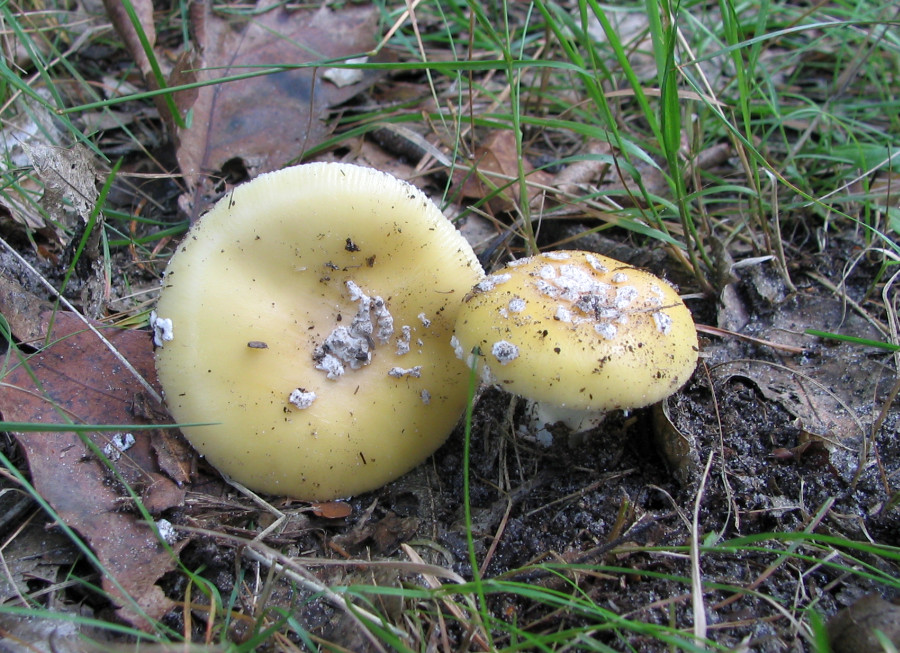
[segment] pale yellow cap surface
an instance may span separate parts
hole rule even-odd
[[[698,357],[698,341],[691,315],[671,285],[646,272],[600,255],[577,251],[556,251],[517,261],[480,282],[466,298],[455,329],[455,344],[458,354],[467,359],[476,346],[480,352],[479,364],[484,380],[532,400],[576,410],[602,411],[637,408],[656,402],[679,389],[693,373]]]
[[[348,164],[306,164],[269,174],[234,189],[193,227],[169,263],[153,322],[157,342],[157,368],[170,412],[179,423],[219,422],[215,425],[183,428],[188,439],[216,468],[255,491],[319,500],[351,495],[378,487],[418,465],[444,441],[465,407],[469,372],[453,351],[449,340],[462,298],[484,274],[468,244],[428,198],[414,187],[384,173]]]

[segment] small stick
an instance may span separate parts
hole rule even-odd
[[[788,352],[794,354],[803,354],[807,351],[802,347],[795,346],[777,343],[767,340],[753,337],[728,330],[706,325],[696,324],[695,327],[698,332],[721,337],[726,337],[730,336],[760,345],[766,346]]]

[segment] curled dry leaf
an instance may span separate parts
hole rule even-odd
[[[155,472],[151,472],[147,481],[141,493],[141,500],[151,515],[158,515],[168,509],[183,504],[186,492],[184,488],[180,487],[167,476]]]
[[[833,446],[854,448],[858,439],[864,436],[864,430],[852,407],[869,391],[871,379],[880,376],[879,364],[855,347],[846,343],[820,350],[803,331],[813,328],[829,331],[853,333],[861,337],[879,338],[880,334],[860,316],[846,311],[846,306],[840,297],[831,297],[817,293],[790,293],[771,262],[739,269],[743,280],[733,288],[726,287],[720,307],[719,326],[741,334],[752,334],[757,343],[768,342],[777,347],[789,347],[807,352],[801,357],[785,357],[778,363],[768,362],[765,358],[730,360],[728,340],[712,340],[705,349],[708,362],[717,380],[725,381],[737,377],[751,380],[766,399],[779,403],[797,419],[810,438],[818,438]],[[771,314],[771,325],[761,329],[749,319],[762,311]]]
[[[167,57],[153,53],[156,43],[156,33],[153,12],[153,4],[151,0],[131,0],[130,4],[137,20],[137,26],[126,9],[125,3],[115,0],[103,0],[108,18],[140,71],[148,87],[154,91],[160,87],[150,56],[154,57],[156,64],[161,67],[167,65]],[[165,96],[157,95],[152,99],[161,116],[170,117],[170,110],[167,105]],[[139,28],[151,52],[146,49],[139,33]],[[159,70],[160,74],[165,74],[165,70]],[[122,87],[117,81],[114,86]],[[120,93],[125,90],[120,88]]]
[[[0,147],[4,153],[4,160],[0,168],[26,168],[32,164],[32,152],[35,148],[60,145],[66,142],[66,137],[60,129],[55,117],[45,104],[50,102],[50,92],[45,88],[34,90],[39,99],[22,96],[5,111],[0,137]],[[41,194],[40,183],[35,175],[20,177],[15,184],[7,184],[0,196],[0,206],[6,209],[14,220],[32,230],[45,229],[59,239],[62,235],[59,230],[52,228],[34,198]]]
[[[61,566],[70,567],[76,563],[80,554],[70,544],[64,534],[58,531],[48,531],[45,523],[35,519],[14,532],[7,533],[7,540],[3,549],[4,572],[0,577],[0,599],[5,603],[15,600],[20,600],[25,603],[24,595],[28,593],[30,583],[37,579],[43,580],[50,584],[56,581]],[[34,508],[29,504],[20,517],[31,512]],[[5,527],[9,522],[5,521]]]
[[[81,222],[86,223],[90,215],[94,210],[99,194],[96,186],[97,173],[92,154],[85,146],[76,143],[69,148],[54,147],[41,143],[34,143],[30,146],[25,146],[34,167],[44,185],[44,189],[41,204],[53,221],[69,225],[67,203],[72,206]]]
[[[651,413],[654,442],[658,452],[670,469],[677,480],[683,485],[687,485],[695,479],[701,467],[698,448],[695,438],[690,434],[683,432],[673,423],[671,413],[673,409],[669,403],[674,401],[670,397],[652,406]]]
[[[51,310],[50,304],[29,292],[18,282],[4,273],[0,277],[0,313],[6,321],[12,333],[24,344],[33,345],[39,344],[45,337],[47,325],[42,318],[42,312]]]
[[[566,195],[577,193],[580,185],[598,183],[606,173],[610,166],[612,157],[613,149],[609,143],[602,141],[590,141],[585,148],[588,158],[570,164],[557,175],[556,186],[559,191]]]
[[[97,173],[93,156],[86,147],[78,143],[66,148],[54,147],[41,143],[24,146],[43,185],[43,193],[40,203],[50,218],[50,223],[56,226],[59,240],[70,247],[80,243],[87,232],[90,218],[94,214],[94,223],[76,262],[75,272],[83,282],[81,300],[86,315],[95,318],[101,315],[108,296],[108,283],[101,248],[101,236],[103,229],[103,214],[96,209],[99,193],[97,189]]]

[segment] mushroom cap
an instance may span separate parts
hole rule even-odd
[[[603,411],[636,408],[655,403],[680,388],[692,374],[698,358],[698,342],[692,317],[672,286],[649,273],[603,256],[582,251],[554,251],[516,261],[479,282],[465,299],[454,330],[457,355],[467,357],[477,347],[482,378],[529,399],[575,410]]]
[[[338,163],[313,163],[266,174],[233,190],[194,225],[168,265],[152,323],[157,341],[156,366],[170,412],[179,423],[214,424],[181,428],[194,447],[222,472],[253,490],[317,501],[351,495],[381,486],[419,464],[445,440],[465,408],[469,372],[448,344],[462,297],[484,274],[471,248],[438,208],[414,186],[376,170]]]

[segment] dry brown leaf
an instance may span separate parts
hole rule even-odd
[[[705,359],[717,379],[728,380],[735,377],[749,380],[768,401],[777,403],[796,418],[804,439],[825,441],[831,454],[831,463],[842,479],[849,482],[857,469],[860,441],[867,433],[854,408],[860,397],[872,392],[870,383],[881,374],[880,363],[852,344],[842,343],[830,347],[828,351],[817,351],[804,331],[813,328],[877,339],[880,335],[873,326],[855,313],[848,313],[841,298],[808,292],[790,293],[771,261],[741,267],[740,274],[745,281],[723,291],[718,323],[727,329],[770,343],[775,347],[787,347],[808,351],[802,356],[784,356],[777,363],[762,356],[758,359],[735,358],[727,340],[712,342],[704,347]],[[768,312],[766,327],[755,323],[749,316],[760,315],[762,310]]]
[[[117,0],[102,0],[112,25],[118,34],[141,73],[145,82],[150,89],[155,90],[160,88],[149,57],[142,43],[137,30],[123,3]],[[151,49],[156,45],[156,34],[154,21],[152,0],[130,0],[141,29]],[[170,111],[165,96],[157,95],[152,99],[161,117],[170,118]],[[154,54],[157,65],[164,64],[169,60],[162,54]],[[163,75],[167,71],[160,70]]]
[[[341,519],[349,516],[352,512],[352,506],[346,502],[340,501],[333,501],[329,502],[320,502],[310,504],[310,509],[314,515],[328,519]]]
[[[151,63],[142,44],[137,31],[123,3],[118,0],[102,0],[111,23],[143,75],[150,83],[153,79]],[[131,4],[144,34],[151,47],[155,45],[156,37],[155,27],[153,19],[153,6],[151,0],[131,0]]]
[[[186,490],[175,483],[168,477],[152,471],[149,475],[149,479],[141,493],[141,501],[150,513],[155,516],[169,509],[178,506],[183,505],[186,494]]]
[[[102,212],[95,210],[99,193],[96,186],[97,176],[93,156],[85,146],[77,143],[67,148],[52,147],[39,143],[27,148],[35,170],[43,183],[43,194],[40,202],[54,225],[71,228],[73,233],[70,239],[66,231],[58,227],[60,242],[71,245],[79,244],[86,233],[90,216],[95,213],[93,228],[80,253],[75,270],[78,277],[84,282],[81,293],[83,312],[90,317],[97,318],[103,314],[109,286],[101,250],[101,236],[103,229],[104,217]],[[72,219],[71,215],[74,210],[76,218]]]
[[[4,270],[0,277],[0,313],[6,320],[12,332],[21,342],[29,344],[39,343],[45,336],[47,326],[42,316],[52,308],[49,303],[26,290]]]
[[[827,623],[827,630],[832,650],[836,653],[878,653],[888,650],[879,641],[876,630],[881,632],[885,638],[896,647],[900,647],[900,607],[884,600],[874,593],[863,597],[852,605],[836,613]]]
[[[43,236],[63,244],[68,240],[63,228],[72,226],[72,211],[62,207],[62,199],[70,199],[77,213],[86,217],[92,208],[97,194],[91,156],[83,152],[80,145],[68,152],[62,146],[69,141],[67,135],[60,130],[57,119],[42,101],[23,96],[18,99],[5,116],[0,131],[0,146],[5,155],[4,165],[26,169],[33,164],[39,174],[22,176],[15,184],[9,184],[0,195],[0,206],[4,207],[15,221],[26,226],[31,231],[41,230]],[[71,186],[66,183],[64,159],[71,157],[75,169]],[[38,88],[35,92],[49,103],[51,97],[47,88]],[[49,220],[41,209],[42,205],[49,215]],[[39,202],[34,200],[42,194],[44,198]],[[83,181],[89,177],[89,184]]]
[[[160,469],[179,485],[183,485],[189,482],[196,457],[196,453],[180,433],[162,432],[159,437],[153,440],[153,446]]]
[[[508,130],[498,130],[490,134],[483,145],[475,151],[475,161],[472,172],[459,169],[455,175],[455,183],[463,183],[460,192],[462,197],[480,199],[491,196],[490,205],[494,211],[509,211],[519,201],[520,193],[518,181],[510,184],[510,179],[517,179],[519,171],[519,157],[517,152],[515,134]],[[529,183],[528,195],[530,201],[540,194],[541,190],[529,184],[548,185],[553,177],[544,171],[537,170],[525,159],[522,164]],[[504,189],[498,192],[493,191],[498,187]],[[482,175],[487,183],[482,181]]]
[[[401,544],[414,537],[419,524],[418,517],[401,517],[392,512],[390,512],[375,524],[372,536],[375,546],[374,553],[385,556],[393,554],[399,548]]]
[[[53,608],[51,617],[43,616],[40,611],[26,617],[19,614],[0,614],[0,649],[5,653],[96,653],[130,649],[125,648],[121,649],[114,648],[109,631],[91,623],[91,619],[94,615],[92,609],[88,606],[59,601]],[[149,650],[143,646],[140,650],[145,652]]]
[[[357,94],[376,78],[374,72],[366,71],[363,81],[341,87],[323,80],[312,68],[302,68],[220,84],[209,85],[175,96],[182,113],[192,110],[191,127],[177,131],[177,159],[190,188],[200,191],[189,201],[191,213],[196,216],[206,206],[201,196],[212,196],[212,187],[204,177],[219,174],[226,163],[238,158],[251,176],[282,167],[325,138],[331,130],[323,120],[327,108],[344,102]],[[323,59],[345,57],[370,50],[375,44],[376,12],[370,7],[350,7],[334,12],[324,6],[315,12],[287,10],[282,5],[263,10],[268,1],[260,4],[252,19],[242,22],[201,9],[191,16],[199,55],[180,61],[171,84],[215,80],[225,76],[251,72],[258,67],[293,65]]]
[[[593,157],[574,162],[561,171],[556,178],[556,186],[562,194],[574,194],[578,192],[580,184],[596,184],[605,176],[610,166],[610,159],[613,154],[613,148],[608,142],[594,140],[587,143],[585,149],[587,154]]]
[[[174,605],[155,583],[163,574],[175,568],[175,562],[159,541],[153,529],[127,508],[131,504],[126,491],[75,432],[37,432],[15,434],[27,458],[33,484],[64,522],[82,535],[106,570],[102,577],[103,588],[117,601],[119,615],[131,624],[146,627],[148,622],[126,601],[112,579],[116,580],[150,619],[158,619]],[[30,423],[141,424],[133,408],[142,394],[142,386],[76,317],[62,311],[54,316],[51,345],[23,361],[7,360],[4,383],[0,389],[0,410],[5,420]],[[109,449],[117,473],[138,492],[152,487],[158,467],[151,446],[153,431],[134,431],[134,445],[118,455],[117,450]],[[153,355],[149,337],[145,332],[108,330],[105,335],[146,378],[154,380]],[[107,432],[87,435],[101,450],[108,445],[114,434]],[[167,499],[170,506],[174,497],[170,492]],[[46,313],[39,322],[48,323]]]
[[[347,551],[352,551],[365,544],[372,545],[372,553],[379,555],[389,555],[404,542],[414,536],[419,520],[415,517],[402,518],[392,512],[388,512],[385,516],[376,521],[362,517],[351,530],[333,538],[333,542]]]
[[[35,143],[27,149],[35,170],[44,184],[44,189],[41,204],[54,221],[67,225],[72,222],[67,217],[69,211],[67,204],[71,206],[82,223],[87,223],[90,214],[94,211],[99,194],[96,184],[97,180],[97,173],[92,155],[86,147],[77,143],[69,148],[52,147],[41,143]]]
[[[11,599],[19,599],[25,604],[24,596],[30,592],[29,583],[39,579],[49,585],[57,582],[60,566],[69,567],[76,563],[80,554],[71,544],[63,533],[56,531],[48,531],[46,523],[34,518],[21,528],[9,535],[3,546],[4,573],[0,575],[0,600],[6,603]]]
[[[678,401],[677,397],[670,397],[650,407],[653,438],[657,451],[666,463],[673,475],[682,485],[687,486],[696,478],[701,467],[697,442],[694,436],[679,429],[672,419],[671,412],[674,404]]]

